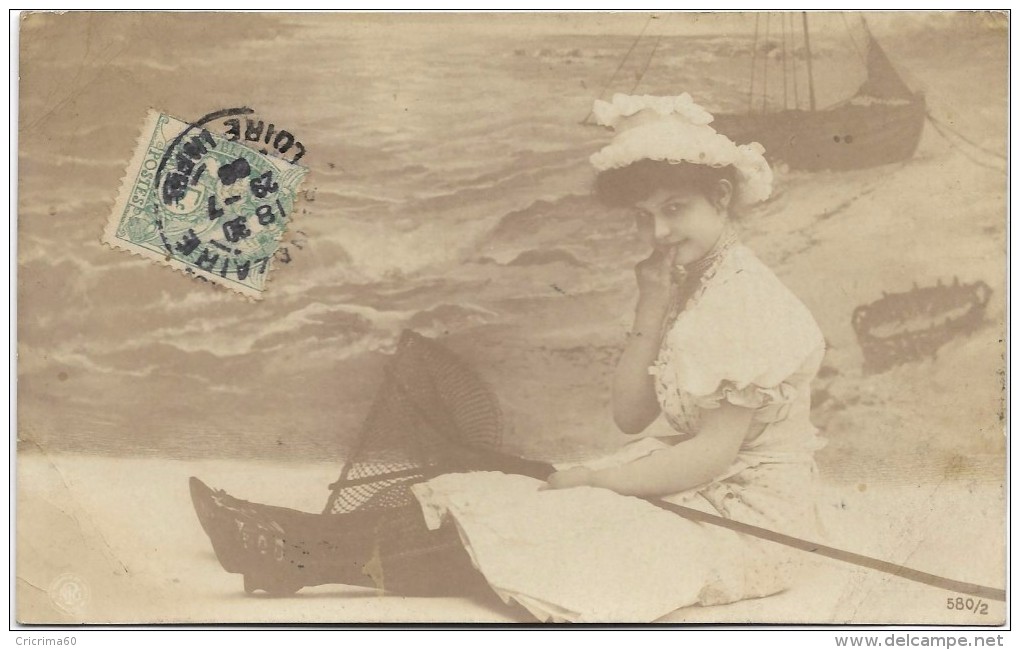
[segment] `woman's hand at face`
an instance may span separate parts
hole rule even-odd
[[[640,298],[645,307],[667,310],[672,299],[675,286],[673,278],[673,269],[677,251],[675,246],[664,250],[660,248],[655,248],[650,256],[636,265],[635,270]]]
[[[581,467],[576,467],[569,469],[555,472],[547,478],[546,486],[542,489],[563,489],[581,486],[590,485],[592,474],[592,470]]]

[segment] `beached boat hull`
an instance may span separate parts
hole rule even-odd
[[[910,102],[895,104],[872,103],[867,105],[846,104],[830,109],[813,111],[795,110],[743,115],[717,115],[712,126],[738,143],[759,142],[765,147],[768,160],[785,162],[792,169],[815,170],[840,170],[866,168],[905,160],[912,157],[916,149],[924,126],[926,107],[923,96],[917,94]]]

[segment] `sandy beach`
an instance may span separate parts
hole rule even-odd
[[[193,474],[240,497],[318,513],[325,502],[327,484],[336,478],[336,464],[126,459],[24,453],[18,460],[17,548],[19,621],[23,623],[224,623],[239,622],[298,623],[430,622],[535,623],[524,610],[505,605],[493,594],[491,600],[393,597],[372,590],[335,585],[307,588],[286,599],[244,594],[239,576],[221,570],[191,508],[186,479]],[[854,485],[827,483],[820,505],[830,544],[952,578],[1001,588],[1006,558],[997,544],[1003,535],[1003,485],[970,479],[930,485],[873,485],[863,490]],[[887,623],[902,620],[948,624],[993,625],[1005,619],[1004,603],[988,601],[987,614],[947,610],[947,599],[960,595],[805,553],[796,586],[777,596],[723,606],[683,608],[658,621],[665,623]],[[63,576],[74,576],[88,594],[72,608],[53,596],[51,586]],[[288,486],[286,500],[281,499],[281,486]]]

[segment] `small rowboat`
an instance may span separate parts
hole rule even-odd
[[[914,288],[906,292],[887,294],[870,304],[858,306],[852,314],[852,324],[864,355],[866,372],[881,372],[903,362],[928,356],[934,357],[940,347],[955,337],[975,330],[984,321],[984,312],[993,290],[984,282],[962,283],[955,277],[952,285],[945,285],[940,281],[934,286]]]

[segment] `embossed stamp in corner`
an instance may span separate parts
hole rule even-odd
[[[264,292],[274,256],[283,239],[307,168],[267,155],[204,128],[201,121],[192,125],[159,112],[149,111],[102,238],[105,243],[259,300]]]
[[[90,598],[90,590],[87,582],[77,575],[65,573],[53,580],[47,591],[54,605],[66,613],[76,617],[85,614]]]

